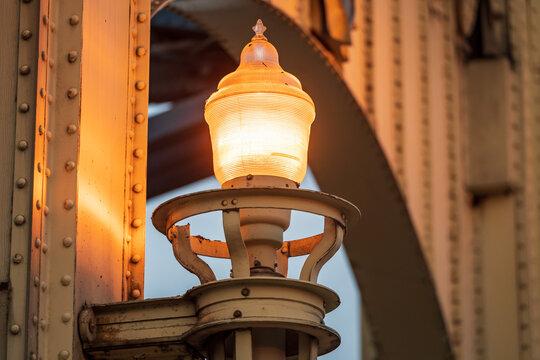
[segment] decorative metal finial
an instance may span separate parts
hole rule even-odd
[[[263,34],[267,29],[266,25],[265,27],[261,19],[258,19],[256,25],[252,27],[252,28],[255,33],[255,35],[252,39],[252,40],[261,39],[267,40],[267,39]]]

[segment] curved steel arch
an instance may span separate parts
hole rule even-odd
[[[285,69],[299,77],[316,104],[317,116],[312,128],[309,153],[310,165],[322,189],[350,200],[360,208],[363,214],[362,222],[349,237],[345,245],[362,294],[362,298],[380,359],[449,359],[453,358],[432,278],[424,258],[404,200],[381,148],[363,112],[322,47],[283,13],[262,0],[209,0],[185,1],[158,0],[153,2],[154,13],[166,5],[195,22],[218,40],[234,58],[238,58],[243,47],[251,37],[249,30],[257,18],[262,18],[268,28],[267,35],[280,52],[280,62]]]

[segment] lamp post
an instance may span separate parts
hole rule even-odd
[[[277,50],[265,39],[263,22],[259,20],[254,27],[255,35],[242,52],[239,69],[221,79],[216,92],[206,101],[205,116],[210,128],[214,159],[214,171],[223,188],[178,197],[161,204],[152,215],[153,225],[171,241],[174,256],[184,268],[198,276],[201,285],[190,290],[180,298],[141,301],[89,307],[82,312],[78,322],[85,351],[101,359],[124,355],[121,349],[129,346],[150,349],[155,358],[167,358],[181,354],[194,358],[250,360],[313,359],[336,348],[340,342],[338,332],[324,325],[324,315],[339,306],[339,297],[331,290],[316,283],[321,267],[339,250],[347,225],[359,220],[359,210],[347,201],[326,193],[297,189],[306,172],[309,133],[315,114],[314,102],[302,89],[299,80],[279,67]],[[189,225],[177,226],[180,220],[211,211],[222,211],[226,242],[214,241],[191,235]],[[283,242],[283,232],[289,227],[291,210],[310,212],[324,217],[324,233],[306,238]],[[231,259],[231,279],[217,280],[212,270],[198,255]],[[308,255],[298,279],[287,278],[288,257]]]

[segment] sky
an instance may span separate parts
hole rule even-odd
[[[197,277],[183,268],[175,259],[169,241],[151,225],[151,214],[158,205],[177,196],[200,191],[220,188],[220,185],[213,176],[147,200],[145,276],[145,298],[152,298],[182,295],[189,289],[200,284]],[[325,324],[335,329],[341,334],[342,343],[336,350],[318,358],[323,360],[360,359],[360,294],[343,246],[338,252],[322,269],[317,282],[334,290],[341,297],[341,305],[334,311],[326,315]],[[316,215],[293,211],[291,225],[284,235],[285,240],[294,240],[321,233],[323,229],[323,218]],[[196,216],[178,224],[190,223],[192,235],[200,235],[213,240],[224,240],[221,212],[214,212]],[[218,280],[228,278],[230,273],[230,261],[226,259],[216,259],[204,257],[213,270]],[[289,270],[288,277],[297,279],[306,256],[289,259]],[[313,190],[320,190],[312,173],[308,170],[306,177],[302,183],[301,188]]]

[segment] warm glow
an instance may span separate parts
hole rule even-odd
[[[206,101],[205,116],[210,128],[214,158],[214,172],[220,184],[243,175],[269,175],[287,178],[299,183],[303,180],[307,167],[307,156],[310,128],[315,116],[315,110],[312,100],[301,88],[300,82],[292,75],[283,71],[279,65],[277,52],[261,33],[265,30],[261,22],[254,29],[257,34],[243,50],[240,65],[236,71],[223,78],[218,86],[218,90]]]

